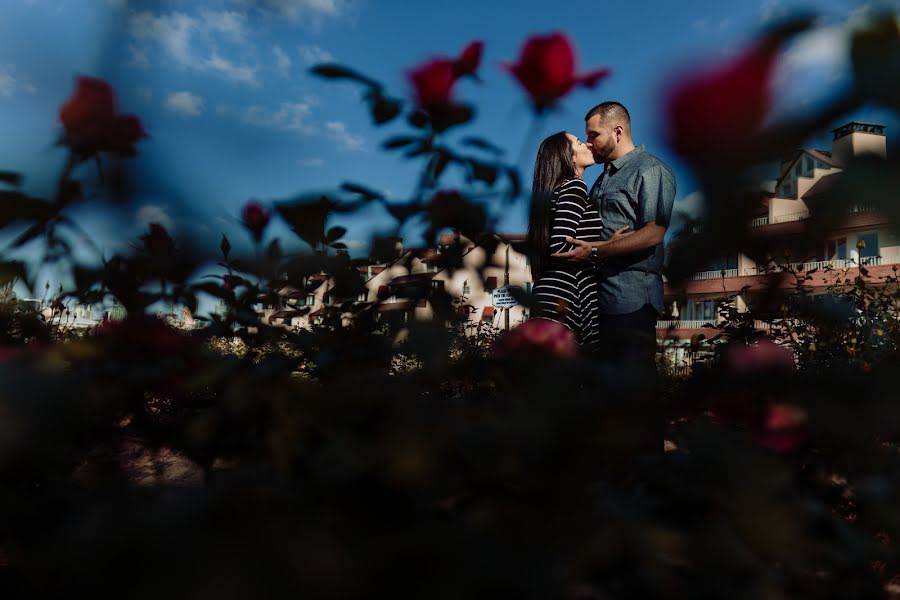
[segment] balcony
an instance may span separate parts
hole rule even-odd
[[[749,227],[758,227],[773,224],[785,223],[797,221],[809,218],[810,214],[809,210],[805,210],[792,213],[774,216],[770,218],[769,216],[764,216],[754,219],[749,222]]]
[[[687,330],[710,329],[716,329],[720,322],[718,319],[712,320],[694,320],[668,319],[666,320],[658,320],[656,324],[657,330]],[[768,331],[772,330],[774,326],[770,322],[757,319],[753,321],[753,325],[756,330]],[[800,321],[794,321],[793,324],[798,325]]]
[[[703,271],[694,274],[688,279],[695,280],[706,280],[735,277],[739,276],[739,270],[735,268],[736,269],[726,269]]]

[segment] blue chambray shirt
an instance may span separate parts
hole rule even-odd
[[[598,203],[602,222],[601,240],[608,240],[616,230],[624,226],[636,231],[647,223],[653,222],[667,228],[671,218],[676,188],[675,176],[670,168],[640,145],[625,155],[607,164],[604,171],[592,187],[589,197]],[[638,311],[646,304],[653,306],[659,314],[663,313],[663,282],[661,273],[664,257],[663,243],[631,255],[611,257],[598,267],[598,293],[600,314],[624,314]]]

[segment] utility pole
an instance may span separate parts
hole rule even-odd
[[[508,292],[509,281],[509,251],[510,247],[509,240],[506,241],[505,260],[504,286]],[[510,307],[505,307],[504,310],[505,326],[505,330],[509,331],[510,327],[509,318]]]

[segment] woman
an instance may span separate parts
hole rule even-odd
[[[536,304],[536,317],[549,319],[563,323],[575,332],[578,341],[587,352],[594,350],[599,340],[596,273],[594,266],[554,259],[549,255],[571,250],[574,246],[566,242],[566,237],[595,242],[600,240],[601,218],[596,204],[589,201],[586,185],[581,178],[586,168],[595,163],[591,150],[574,135],[562,131],[545,139],[540,146],[535,163],[528,241],[533,257],[531,264],[532,276],[535,282],[533,293]]]

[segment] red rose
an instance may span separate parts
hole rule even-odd
[[[574,332],[561,323],[547,319],[532,319],[514,328],[502,336],[494,345],[494,353],[501,356],[519,353],[540,353],[563,359],[572,359],[576,357],[578,352],[578,346]]]
[[[124,157],[132,157],[136,155],[136,151],[135,144],[142,138],[147,136],[139,119],[135,116],[131,115],[120,115],[115,118],[101,149],[118,155]]]
[[[223,275],[223,289],[231,291],[243,283],[243,280],[239,277],[231,275]]]
[[[807,435],[807,414],[803,409],[797,406],[785,404],[776,404],[769,407],[762,427],[757,436],[761,445],[777,452],[784,452],[792,450],[799,446],[805,439]]]
[[[242,220],[245,226],[251,233],[257,242],[261,240],[263,232],[270,221],[270,213],[262,204],[255,200],[251,200],[242,208]]]
[[[432,60],[409,72],[409,78],[413,85],[416,101],[421,108],[428,109],[452,104],[452,94],[453,86],[456,80],[455,73],[455,63],[447,59],[440,58]]]
[[[778,45],[765,41],[729,63],[695,75],[678,84],[671,92],[667,102],[668,140],[671,146],[691,162],[705,164],[734,159],[733,153],[740,152],[760,129],[771,105],[771,81]]]
[[[66,141],[73,149],[82,154],[89,155],[102,151],[110,152],[123,156],[133,156],[136,152],[134,146],[139,139],[146,135],[138,118],[132,115],[116,115],[115,100],[112,88],[103,80],[87,77],[78,77],[76,85],[76,89],[72,96],[60,109],[59,115],[66,132]]]
[[[597,69],[582,75],[576,75],[576,61],[574,51],[567,37],[562,34],[557,33],[544,36],[535,36],[527,40],[516,65],[504,65],[516,78],[531,98],[537,111],[542,111],[552,105],[577,85],[592,87],[609,74],[608,69]]]
[[[456,60],[454,64],[454,77],[460,77],[474,74],[480,63],[484,44],[480,41],[475,41],[466,46],[460,55]]]
[[[741,343],[734,343],[729,346],[725,353],[724,367],[731,373],[750,373],[775,370],[790,371],[794,366],[793,351],[789,348],[776,344],[768,338],[762,338],[752,345]]]

